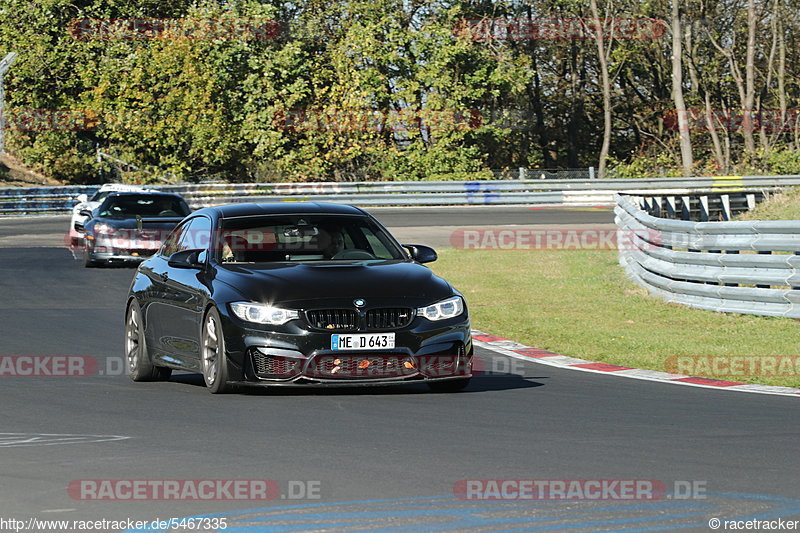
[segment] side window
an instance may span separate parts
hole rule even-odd
[[[198,216],[189,220],[184,229],[177,244],[176,251],[191,250],[205,250],[209,247],[211,235],[211,223],[210,219],[204,216]]]
[[[173,229],[164,242],[161,249],[160,254],[165,257],[169,257],[177,251],[178,244],[185,230],[189,224],[185,223]]]

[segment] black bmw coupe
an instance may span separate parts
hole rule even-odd
[[[462,295],[423,264],[438,259],[434,249],[420,245],[400,245],[376,219],[359,208],[334,204],[290,203],[284,204],[238,204],[204,208],[193,213],[177,226],[154,256],[140,264],[131,286],[126,308],[125,353],[130,377],[135,381],[168,379],[173,369],[202,373],[208,389],[214,393],[226,392],[236,385],[370,385],[423,382],[436,391],[452,392],[464,389],[472,375],[472,344],[467,307]]]

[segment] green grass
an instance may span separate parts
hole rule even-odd
[[[737,218],[737,220],[800,220],[800,187],[793,187],[782,193],[774,195],[757,205],[755,209],[741,214]]]
[[[532,346],[579,358],[626,366],[665,371],[665,359],[670,356],[798,356],[796,336],[799,324],[791,319],[717,313],[665,303],[629,281],[618,264],[616,251],[553,251],[531,250],[507,251],[446,249],[441,251],[439,261],[431,265],[433,270],[447,279],[464,294],[468,303],[474,328]],[[800,387],[800,376],[785,377],[736,378],[734,381]]]

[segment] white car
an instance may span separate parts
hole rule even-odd
[[[87,217],[80,215],[80,212],[85,210],[92,211],[97,208],[110,193],[115,192],[156,192],[155,190],[136,185],[109,183],[101,186],[90,199],[86,194],[80,194],[75,199],[79,202],[73,207],[69,230],[69,246],[74,249],[78,247],[82,244],[83,236],[83,232],[75,229],[76,222],[85,222]]]

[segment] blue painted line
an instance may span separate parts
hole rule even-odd
[[[385,518],[381,518],[374,528],[365,529],[369,524],[362,521],[350,523],[322,523],[311,519],[305,524],[281,525],[270,526],[262,525],[248,527],[240,522],[229,524],[231,528],[235,527],[237,532],[248,533],[290,533],[294,531],[298,531],[297,527],[318,529],[349,525],[358,525],[359,531],[368,531],[372,533],[394,533],[399,531],[405,533],[424,533],[436,531],[458,531],[469,528],[480,528],[523,523],[535,523],[569,520],[572,516],[520,517],[496,517],[462,516],[457,520],[445,522],[418,524],[403,524],[395,526],[385,526]],[[555,524],[500,530],[510,532],[552,530],[573,530],[577,528],[594,528],[601,525],[635,523],[650,521],[666,521],[702,515],[704,511],[699,512],[668,514],[650,517],[634,517]],[[405,514],[399,517],[393,516],[389,517],[406,518]],[[271,519],[275,517],[264,517]]]
[[[631,523],[661,521],[673,520],[683,518],[693,517],[704,514],[704,512],[695,512],[691,513],[670,514],[651,517],[639,517],[599,520],[583,522],[573,522],[560,525],[537,526],[528,528],[513,529],[501,530],[506,533],[511,533],[525,531],[555,531],[564,530],[573,531],[576,529],[589,529],[607,525]]]
[[[499,505],[497,501],[490,504],[474,504],[455,507],[442,507],[428,510],[404,509],[398,513],[398,509],[383,510],[346,511],[327,513],[294,513],[272,514],[268,517],[273,520],[288,520],[305,519],[309,520],[342,519],[357,517],[381,519],[399,516],[410,517],[422,516],[445,515],[457,516],[471,511],[482,513],[488,513],[512,509],[531,508],[525,505],[529,502],[504,502],[521,504],[511,507],[507,505]],[[629,505],[585,508],[570,516],[575,518],[590,513],[622,511],[636,511],[647,510],[651,511],[672,510],[708,510],[714,507],[710,505],[694,501],[682,500]],[[540,511],[544,511],[547,505],[535,507]],[[262,520],[262,517],[255,517],[247,520]],[[276,507],[275,512],[281,509]]]
[[[358,527],[359,529],[364,526],[364,522],[353,522],[331,523],[319,524],[321,523],[313,523],[286,525],[278,525],[272,526],[268,525],[244,526],[237,522],[228,524],[228,529],[236,533],[289,533],[307,531],[311,529],[353,527]],[[360,529],[363,531],[370,531],[368,530]]]
[[[517,511],[522,507],[546,512],[549,506],[562,502],[538,500],[493,502],[489,505],[463,500],[456,500],[450,495],[336,502],[322,502],[194,515],[195,519],[263,513],[267,515],[234,522],[228,525],[243,533],[291,533],[313,527],[356,527],[361,531],[410,533],[464,529],[470,527],[508,526],[523,521],[530,523],[582,519],[586,515],[604,512],[673,511],[693,510],[690,512],[651,516],[639,516],[566,523],[561,526],[535,526],[504,530],[509,532],[589,528],[611,525],[637,524],[665,520],[674,520],[707,514],[716,507],[712,499],[748,500],[779,504],[777,507],[747,516],[718,518],[732,520],[748,520],[782,518],[800,515],[800,500],[781,496],[738,493],[708,493],[708,500],[669,500],[585,508],[567,515],[553,515],[533,517],[498,517],[472,516],[472,512],[479,514],[507,511]],[[411,525],[385,526],[386,518],[415,518],[429,516],[450,517],[452,521]],[[614,531],[636,532],[672,530],[706,526],[701,521],[684,524],[659,525],[623,528]],[[303,513],[316,508],[349,507],[358,505],[371,505],[391,508],[387,510],[343,511]],[[306,521],[302,524],[268,525],[248,525],[247,522],[284,521]],[[128,530],[127,533],[151,531],[161,531],[157,529]],[[368,530],[370,522],[378,522],[382,525]],[[319,523],[334,519],[335,523]]]

